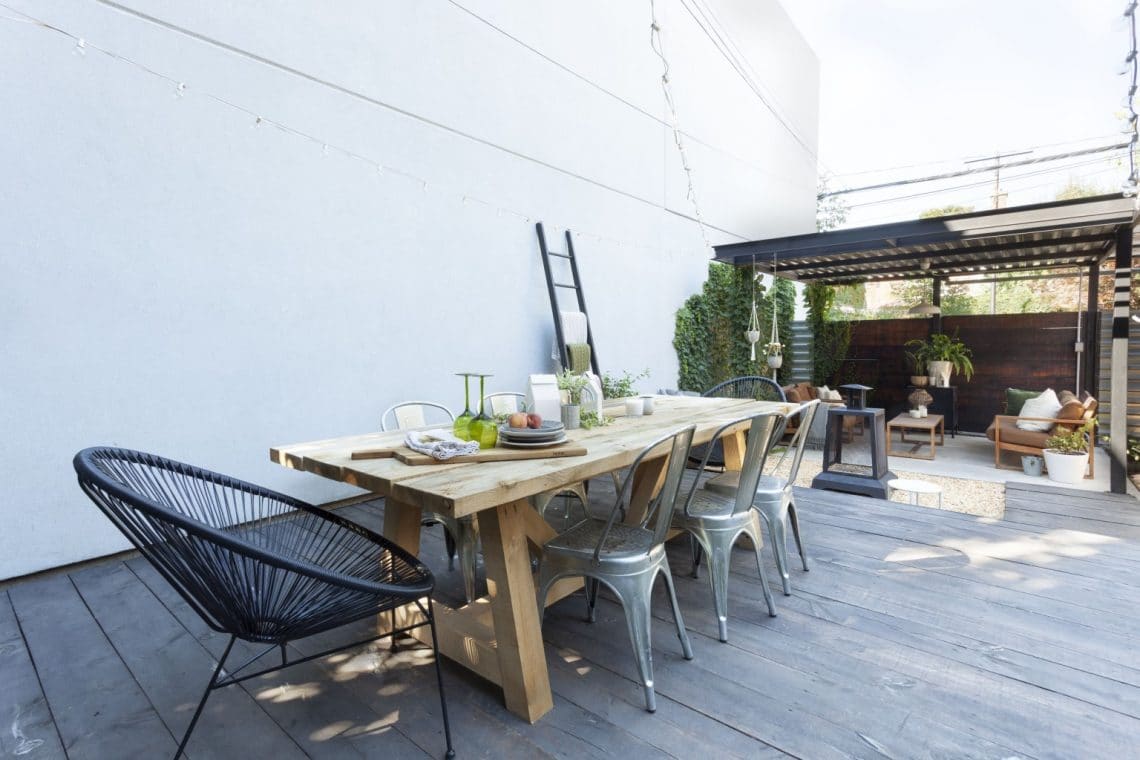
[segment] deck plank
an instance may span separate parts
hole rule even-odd
[[[8,591],[32,656],[37,663],[42,686],[69,758],[148,757],[173,756],[177,743],[132,675],[87,609],[67,575],[53,575],[14,585]]]
[[[7,592],[0,592],[0,684],[4,685],[0,692],[0,715],[3,719],[3,728],[0,732],[0,757],[23,757],[32,759],[65,758],[63,747],[25,642],[21,633]]]

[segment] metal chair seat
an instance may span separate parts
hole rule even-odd
[[[727,520],[734,517],[734,502],[721,497],[721,492],[708,489],[707,483],[705,487],[697,490],[688,506],[687,514],[679,514],[674,516],[674,523],[679,526],[697,520]]]
[[[605,531],[605,522],[600,520],[587,520],[577,524],[549,541],[545,549],[572,555],[592,557],[600,542],[601,554],[598,560],[599,565],[610,563],[618,564],[644,560],[654,547],[654,532],[641,527],[615,523],[609,531]]]
[[[707,490],[730,496],[735,494],[739,484],[740,471],[726,471],[706,480],[703,486]],[[787,486],[785,479],[776,476],[762,475],[758,481],[757,492],[758,496],[769,493],[775,495],[782,493]]]

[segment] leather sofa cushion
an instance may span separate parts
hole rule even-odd
[[[1017,427],[1015,419],[1001,420],[1001,442],[1040,448],[1044,449],[1045,441],[1053,434],[1048,432],[1030,431],[1023,430]],[[995,419],[986,430],[986,435],[991,441],[995,440],[998,421]]]

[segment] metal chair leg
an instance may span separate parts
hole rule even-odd
[[[445,756],[449,760],[455,757],[455,752],[453,747],[443,681],[434,614],[434,610],[431,598],[428,597],[428,616],[432,638],[432,646],[443,720],[447,750]]]
[[[474,520],[470,518],[462,518],[456,521],[456,544],[458,551],[460,569],[464,586],[465,597],[468,604],[475,600],[476,566],[478,543],[478,531]]]
[[[762,543],[759,532],[759,516],[755,516],[755,526],[750,530],[746,531],[752,541],[757,565],[758,573],[760,579],[764,597],[768,608],[770,617],[777,617],[773,596],[770,589],[764,565],[762,554]]]
[[[685,627],[675,592],[673,580],[668,564],[660,571],[664,577],[679,640],[682,646],[683,655],[686,660],[692,660],[694,656],[687,631]]]
[[[689,535],[692,561],[690,577],[695,579],[699,578],[699,567],[702,557],[703,550],[700,543],[694,534]]]
[[[791,592],[786,547],[786,527],[783,509],[771,510],[766,508],[759,511],[764,519],[770,535],[777,566],[781,578],[783,594],[790,596]]]
[[[456,540],[451,530],[444,524],[445,542],[446,551],[448,556],[448,570],[453,571],[457,547],[456,546]]]
[[[622,605],[646,701],[647,712],[656,712],[656,706],[652,662],[651,631],[651,592],[656,573],[644,573],[634,576],[609,577],[606,584],[614,591]]]
[[[795,542],[800,555],[803,568],[805,572],[809,571],[808,563],[801,538],[797,514],[796,511],[794,501],[790,501],[788,509],[788,513]]]
[[[236,640],[236,636],[231,635],[224,651],[216,667],[212,677],[196,709],[174,756],[174,760],[180,758],[198,721],[210,694],[218,682],[218,678],[224,667],[225,662]]]

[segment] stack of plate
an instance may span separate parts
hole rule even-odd
[[[506,424],[499,426],[499,445],[510,448],[541,448],[559,445],[564,443],[568,440],[562,422],[543,422],[539,428],[513,428]]]

